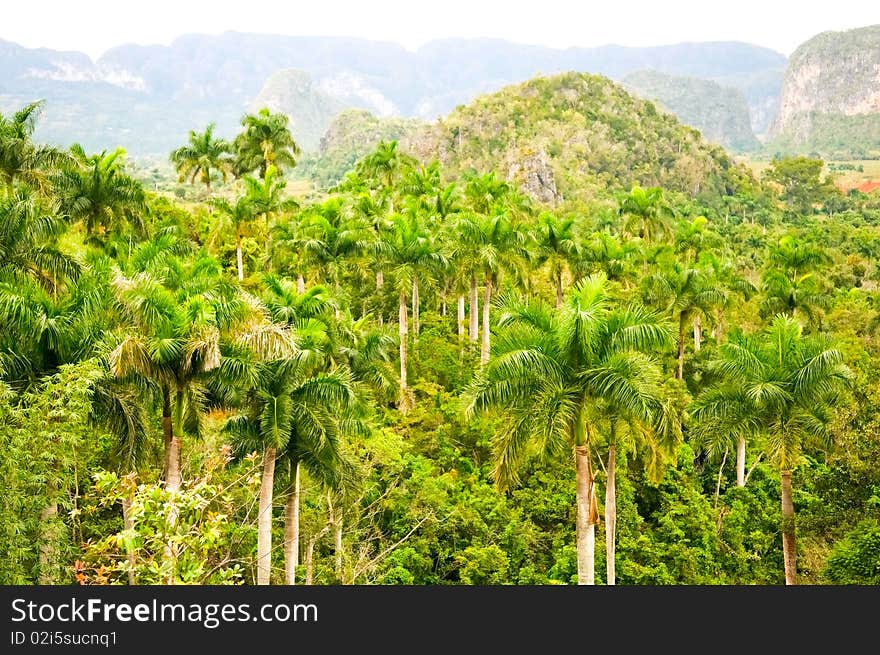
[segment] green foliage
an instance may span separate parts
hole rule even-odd
[[[231,484],[218,480],[219,468],[225,464],[223,453],[218,453],[203,476],[189,482],[184,489],[172,496],[159,484],[136,484],[132,476],[120,478],[117,474],[100,470],[93,473],[94,485],[85,502],[84,513],[93,514],[111,509],[127,513],[131,526],[86,542],[82,556],[74,568],[77,582],[81,584],[166,584],[171,579],[177,584],[242,584],[247,568],[235,559],[236,548],[241,540],[254,540],[248,527],[241,528],[232,520],[238,502],[256,492],[260,480],[253,463]],[[171,506],[174,510],[175,521],[168,520]]]
[[[828,557],[825,574],[833,584],[846,584],[873,585],[880,584],[880,524],[875,520],[867,520],[861,523],[840,542],[832,550]]]
[[[750,152],[761,147],[750,126],[749,108],[745,97],[739,90],[722,86],[716,82],[687,77],[671,76],[651,70],[633,72],[622,79],[622,83],[644,98],[657,101],[677,117],[682,123],[697,128],[708,141],[720,144],[734,152]]]
[[[817,195],[801,208],[801,173],[810,194],[824,184],[815,164],[775,167],[778,180],[796,180],[780,197],[772,183],[748,175],[675,121],[599,78],[565,74],[488,97],[454,115],[446,162],[422,163],[409,154],[428,142],[380,140],[327,195],[297,200],[275,164],[292,154],[282,119],[253,115],[251,135],[269,130],[251,170],[266,169],[220,190],[211,205],[145,192],[133,181],[131,197],[112,186],[127,175],[120,152],[20,167],[0,204],[0,469],[6,492],[0,506],[0,580],[24,584],[45,580],[88,583],[251,583],[255,575],[258,488],[272,529],[271,581],[280,582],[294,499],[299,502],[299,583],[462,584],[569,584],[583,579],[578,570],[576,472],[589,472],[588,519],[596,529],[596,580],[606,581],[602,511],[608,504],[611,446],[616,454],[616,582],[623,584],[778,584],[782,579],[778,467],[794,471],[801,578],[820,583],[868,575],[880,483],[876,384],[880,205],[870,196]],[[528,172],[492,171],[511,150],[507,135],[545,148],[565,195],[551,207],[530,193]],[[35,109],[28,109],[0,131],[0,151],[26,152]],[[738,488],[732,464],[737,436],[747,437],[748,480]],[[259,461],[269,445],[278,455],[270,480]],[[66,175],[100,178],[101,184],[53,185]],[[238,245],[247,277],[233,264]],[[104,208],[90,219],[86,209],[92,201]]]

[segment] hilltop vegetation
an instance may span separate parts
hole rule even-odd
[[[345,174],[353,168],[356,162],[368,154],[382,141],[399,141],[422,126],[422,122],[414,119],[388,118],[380,118],[363,109],[349,109],[338,114],[332,121],[320,140],[317,152],[305,156],[296,171],[297,176],[303,176],[313,181],[321,188],[326,189],[341,181]]]
[[[695,78],[675,77],[651,71],[640,71],[626,76],[622,81],[623,85],[640,97],[655,101],[672,113],[683,123],[699,130],[707,141],[719,144],[733,152],[747,152],[756,150],[761,146],[751,129],[748,106],[744,95],[735,89],[725,88],[716,83]]]
[[[534,197],[550,203],[568,199],[587,199],[604,188],[625,189],[633,185],[658,186],[696,196],[714,196],[727,193],[740,174],[723,149],[707,144],[696,130],[682,125],[675,117],[658,110],[654,104],[634,97],[606,77],[569,73],[532,80],[486,95],[404,140],[402,145],[424,161],[436,157],[453,178],[470,170],[483,171],[497,169],[502,176],[515,181]]]

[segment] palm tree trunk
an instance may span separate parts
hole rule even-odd
[[[556,308],[559,309],[562,307],[563,301],[563,279],[562,281],[563,274],[561,269],[556,273]]]
[[[332,501],[332,497],[329,491],[327,495],[328,507],[329,523],[332,528],[334,537],[334,546],[335,572],[337,580],[341,583],[342,579],[343,552],[342,539],[342,518],[341,511],[337,511],[334,507]]]
[[[313,574],[314,570],[313,563],[313,558],[314,548],[316,540],[316,536],[313,535],[308,541],[305,559],[305,585],[310,586],[313,584]]]
[[[683,380],[684,351],[685,325],[684,317],[680,315],[679,322],[678,349],[677,358],[678,360],[677,379]]]
[[[294,466],[294,482],[285,507],[285,534],[284,547],[285,569],[285,585],[295,585],[296,571],[299,561],[299,519],[301,486],[300,475],[300,465],[298,460]]]
[[[297,293],[302,295],[305,291],[305,286],[303,274],[299,273],[297,277]]]
[[[399,342],[400,370],[400,403],[399,407],[400,411],[405,412],[408,410],[407,371],[408,341],[407,309],[406,302],[406,295],[402,290],[399,295]]]
[[[170,492],[175,493],[180,490],[181,482],[181,472],[180,468],[181,458],[181,448],[182,438],[178,434],[171,439],[170,446],[167,455],[168,474],[166,480],[166,489]]]
[[[335,574],[340,583],[344,584],[343,575],[343,557],[344,553],[343,546],[343,518],[340,513],[334,524],[334,544],[335,566]]]
[[[482,331],[481,353],[480,362],[483,367],[488,363],[490,351],[490,304],[492,289],[492,280],[488,276],[485,283],[484,296]]]
[[[418,341],[420,323],[419,322],[420,306],[419,289],[418,280],[414,277],[412,288],[412,305],[413,327],[413,334],[414,342]]]
[[[586,444],[575,446],[576,470],[576,499],[577,503],[576,536],[578,578],[578,585],[595,585],[594,553],[595,549],[595,524],[591,519],[591,496],[592,478],[589,461],[589,450]]]
[[[236,256],[237,266],[238,280],[243,282],[243,268],[242,245],[242,239],[241,234],[236,234]]]
[[[465,329],[465,299],[464,295],[460,294],[458,296],[457,311],[457,330],[459,342],[464,341]]]
[[[616,446],[612,443],[609,447],[607,470],[607,476],[605,500],[605,522],[606,554],[606,584],[611,585],[616,585],[615,549],[616,527]]]
[[[162,388],[163,404],[162,411],[162,423],[164,440],[165,454],[164,470],[163,475],[167,483],[170,466],[171,443],[173,438],[173,430],[171,408],[170,391],[167,386],[163,385]]]
[[[181,487],[181,451],[182,435],[173,433],[175,426],[178,431],[182,430],[183,404],[183,392],[178,391],[176,395],[175,420],[168,419],[169,432],[171,436],[166,453],[166,489],[171,496],[167,514],[167,528],[170,534],[175,530],[179,510],[176,506],[174,497]],[[165,558],[171,562],[170,571],[165,584],[174,584],[176,579],[177,547],[173,540],[169,540],[164,549]],[[165,399],[163,399],[163,412],[164,410]],[[168,400],[170,406],[170,393]]]
[[[736,471],[737,487],[745,487],[745,471],[746,449],[746,442],[745,437],[741,436],[737,439]]]
[[[134,494],[133,489],[130,489],[126,494],[122,496],[122,504],[123,524],[125,532],[130,532],[134,527],[134,522],[130,512]],[[135,553],[129,542],[126,540],[126,556],[128,568],[127,574],[128,584],[133,586],[137,584],[135,567],[136,565],[136,558]]]
[[[475,343],[478,339],[478,305],[477,284],[476,277],[472,275],[470,282],[470,297],[469,320],[469,340]]]
[[[271,565],[272,510],[273,500],[274,476],[276,453],[276,447],[267,447],[264,451],[262,466],[262,474],[259,499],[257,547],[257,585],[270,585]]]
[[[793,504],[791,480],[792,472],[784,469],[781,473],[782,529],[784,563],[785,581],[786,585],[796,585],[796,549],[795,516]]]
[[[699,313],[694,316],[693,326],[694,348],[694,352],[699,352],[701,348],[702,338],[702,332],[701,317]]]

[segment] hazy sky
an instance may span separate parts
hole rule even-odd
[[[800,43],[821,31],[846,29],[880,23],[880,0],[837,0],[820,2],[787,0],[726,0],[720,3],[703,0],[533,0],[526,1],[436,0],[429,2],[393,0],[280,0],[195,2],[191,0],[38,0],[31,2],[4,3],[0,37],[26,46],[84,51],[95,59],[108,48],[125,43],[167,44],[183,33],[218,34],[227,30],[294,35],[339,35],[394,41],[413,49],[432,39],[448,37],[492,37],[556,47],[604,45],[610,43],[637,46],[669,44],[684,41],[740,40],[772,48],[788,55]]]

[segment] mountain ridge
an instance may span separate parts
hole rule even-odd
[[[696,42],[638,48],[617,45],[559,49],[496,40],[460,39],[429,41],[414,52],[391,42],[345,37],[296,37],[228,32],[218,35],[183,34],[168,45],[124,45],[111,48],[95,61],[82,53],[0,47],[0,111],[9,112],[41,96],[48,102],[36,136],[63,145],[77,140],[93,150],[123,145],[133,154],[164,154],[184,141],[188,131],[215,120],[219,134],[229,137],[237,131],[239,118],[249,108],[268,79],[280,69],[294,68],[308,72],[318,90],[333,97],[345,107],[363,107],[378,115],[435,119],[485,93],[534,77],[572,70],[615,76],[650,66],[672,74],[740,76],[740,84],[786,62],[783,54],[741,42]],[[128,139],[119,144],[120,133]]]

